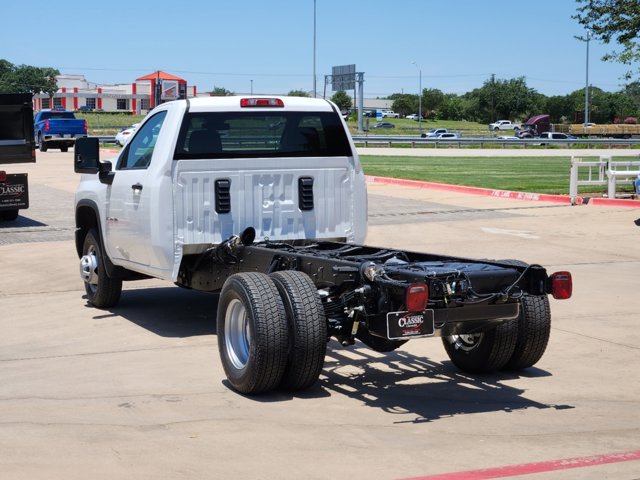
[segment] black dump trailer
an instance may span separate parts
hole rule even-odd
[[[36,161],[34,136],[32,94],[0,94],[0,165],[5,164],[32,163]],[[10,173],[1,168],[0,173],[0,220],[11,221],[17,219],[19,210],[29,208],[28,179],[26,173]]]

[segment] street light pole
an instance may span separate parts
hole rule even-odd
[[[422,78],[421,69],[414,60],[412,63],[418,69],[419,73],[419,120],[418,118],[419,126],[419,131],[422,132],[421,126],[422,114],[422,95],[421,76]]]
[[[585,128],[589,122],[589,49],[590,33],[591,32],[587,31],[586,42],[586,72],[585,95],[585,104],[584,123]]]
[[[314,0],[313,3],[313,97],[316,98],[317,96],[316,73],[316,0]]]

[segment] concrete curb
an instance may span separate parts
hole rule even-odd
[[[640,200],[626,199],[600,198],[590,198],[587,205],[602,206],[621,207],[640,208]]]
[[[567,196],[563,195],[542,194],[525,192],[520,192],[464,186],[445,184],[430,182],[391,178],[385,177],[367,176],[367,183],[378,183],[405,186],[414,188],[440,190],[466,194],[488,196],[500,198],[530,201],[540,201],[565,204],[571,204],[571,198]],[[585,203],[582,197],[577,197],[575,205],[581,205]],[[639,201],[636,206],[640,207]]]

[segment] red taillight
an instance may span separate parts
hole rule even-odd
[[[572,295],[572,280],[571,273],[566,271],[562,271],[553,273],[550,277],[551,289],[552,296],[556,299],[569,299]]]
[[[5,183],[7,179],[7,175],[5,171],[0,171],[0,182]]]
[[[284,107],[284,104],[282,100],[278,98],[242,98],[240,101],[240,107]]]
[[[84,127],[83,127],[85,132],[89,131],[88,130],[87,120],[84,120]]]
[[[419,312],[425,310],[428,299],[428,285],[421,283],[411,284],[406,290],[405,295],[405,306],[407,311],[414,312]]]
[[[50,127],[50,123],[49,120],[45,120],[45,131],[49,131]]]

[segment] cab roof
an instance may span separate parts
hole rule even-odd
[[[305,111],[323,111],[328,112],[333,111],[332,104],[326,100],[318,98],[268,95],[244,95],[242,96],[228,96],[200,97],[188,99],[189,110],[194,112],[209,111],[254,111],[267,110],[272,111],[282,110]],[[278,99],[282,101],[282,106],[241,106],[242,99]]]

